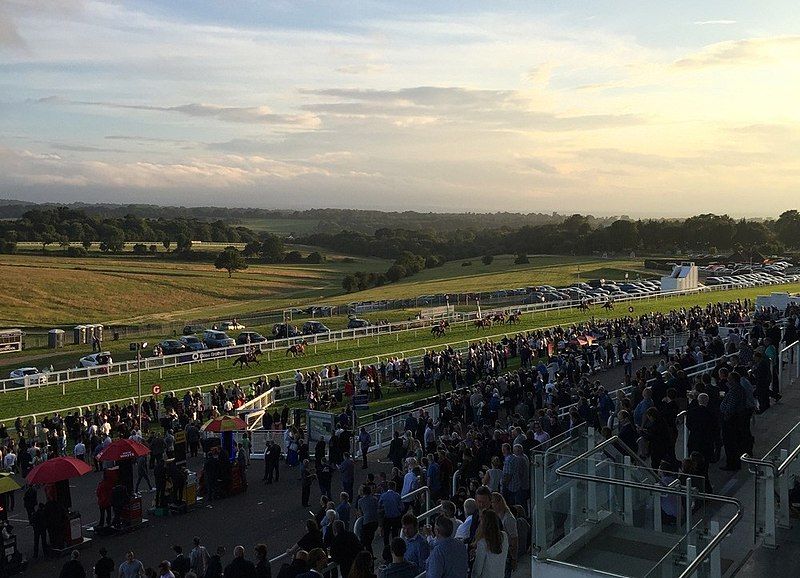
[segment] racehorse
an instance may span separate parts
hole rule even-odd
[[[508,324],[516,324],[520,321],[521,313],[522,312],[517,311],[516,312],[510,313],[508,316],[507,320]]]
[[[614,309],[614,305],[613,300],[609,299],[604,303],[602,307],[605,309],[609,310],[613,310]]]
[[[491,328],[492,324],[492,322],[491,318],[488,317],[484,318],[476,319],[474,323],[475,327],[480,329],[487,328]]]
[[[447,320],[442,320],[431,328],[431,334],[435,337],[441,337],[445,335],[447,330],[450,326],[449,321]]]
[[[306,340],[303,340],[302,342],[292,345],[286,350],[286,356],[290,355],[290,354],[294,357],[301,356],[305,356],[305,351],[307,344]]]
[[[504,312],[496,312],[491,318],[492,322],[495,322],[499,324],[504,325],[506,321],[506,317]]]
[[[588,301],[581,301],[581,302],[578,307],[578,309],[584,311],[588,311],[590,308]]]
[[[255,348],[252,351],[245,353],[234,360],[233,364],[234,368],[237,364],[242,368],[246,367],[249,368],[250,364],[254,364],[258,365],[260,363],[258,358],[262,353],[260,349]]]

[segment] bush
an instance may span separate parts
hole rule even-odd
[[[400,265],[394,264],[387,270],[385,275],[387,280],[390,282],[396,282],[400,280],[406,276],[407,272],[405,268]]]
[[[147,253],[147,246],[141,243],[138,243],[133,246],[133,253],[139,255],[143,255]]]
[[[66,249],[65,253],[67,257],[84,257],[88,256],[88,251],[84,247],[80,246],[71,246]]]
[[[464,267],[473,265],[472,264],[472,262],[470,261],[464,261],[466,262],[462,262],[461,266]]]
[[[156,245],[155,244],[151,244],[149,247],[149,252],[154,254],[157,253],[158,249]]]
[[[325,257],[320,253],[315,251],[309,254],[306,258],[306,262],[312,264],[320,264],[325,261]]]
[[[517,255],[515,259],[514,264],[526,264],[530,263],[529,259],[527,255],[528,254],[526,254],[521,253]]]
[[[283,260],[285,263],[294,264],[302,263],[303,259],[302,254],[298,251],[294,250],[284,254]]]
[[[494,259],[494,255],[489,254],[482,256],[482,263],[485,265],[491,265]]]

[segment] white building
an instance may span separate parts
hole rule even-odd
[[[698,289],[698,269],[693,262],[684,262],[674,267],[672,273],[668,276],[661,277],[661,291],[681,291]]]

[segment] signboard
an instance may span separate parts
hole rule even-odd
[[[174,457],[177,465],[182,465],[186,463],[187,455],[187,439],[185,430],[180,430],[174,433],[175,440],[174,445]]]
[[[353,396],[353,405],[354,409],[369,409],[368,402],[368,394],[358,394]]]
[[[160,395],[161,392],[161,388],[159,384],[156,384],[152,386],[152,393],[155,397],[156,396]]]
[[[335,430],[335,417],[333,413],[311,410],[307,410],[306,417],[309,443],[318,441],[324,438],[327,442],[331,435]]]

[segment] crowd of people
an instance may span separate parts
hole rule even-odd
[[[604,319],[473,343],[464,352],[446,348],[426,353],[417,365],[398,358],[350,369],[340,379],[339,400],[321,386],[338,376],[338,367],[296,376],[296,394],[315,406],[327,393],[340,409],[332,438],[316,440],[313,455],[307,435],[298,424],[291,428],[288,408],[264,414],[264,429],[286,429],[287,463],[298,467],[302,506],[309,506],[315,485],[320,489],[319,508],[277,575],[289,578],[324,569],[333,561],[342,577],[383,576],[387,578],[410,576],[509,576],[530,547],[530,453],[567,430],[584,423],[608,436],[616,433],[632,452],[648,459],[654,470],[701,477],[710,490],[709,464],[717,462],[725,450],[725,469],[740,469],[739,455],[752,450],[751,418],[781,398],[777,378],[779,344],[798,337],[798,310],[752,312],[750,302],[736,301],[642,316]],[[198,425],[217,414],[233,412],[241,401],[274,385],[264,378],[247,392],[236,384],[214,388],[209,405],[200,392],[144,401],[140,422],[134,404],[46,418],[39,424],[17,420],[12,431],[0,424],[2,468],[24,474],[44,459],[69,453],[102,467],[93,457],[115,437],[130,437],[148,443],[153,455],[168,455],[174,448],[174,432],[184,430],[191,455],[196,456],[202,443]],[[362,467],[372,470],[379,464],[367,462],[365,449],[372,444],[366,429],[353,433],[348,398],[357,392],[375,398],[384,386],[414,389],[433,387],[439,395],[437,412],[408,414],[402,429],[395,432],[387,456],[393,467],[368,473],[366,483],[355,489],[353,437],[362,451]],[[223,564],[225,551],[216,551],[202,568],[180,562],[204,550],[198,539],[187,557],[176,544],[176,558],[151,571],[127,553],[125,576],[196,577],[271,576],[265,547],[256,546],[252,562],[243,547],[236,547],[229,563]],[[663,351],[657,360],[633,371],[633,360],[642,357],[642,339],[686,333],[686,346],[676,351]],[[677,413],[686,408],[690,456],[680,464],[676,457]],[[610,391],[598,380],[598,372],[618,364],[624,367],[625,390]],[[264,483],[279,479],[280,448],[270,443],[265,461]],[[79,554],[65,565],[65,578],[81,575]],[[417,522],[428,506],[427,497],[414,491],[426,486],[437,512]],[[150,486],[148,471],[155,463],[144,463],[136,476]],[[710,371],[690,376],[687,368],[708,362]],[[236,461],[249,462],[247,444],[236,451]],[[35,520],[39,499],[34,497],[29,515]],[[335,477],[342,491],[333,492]]]

